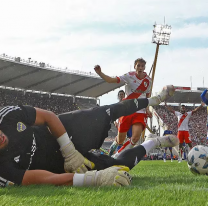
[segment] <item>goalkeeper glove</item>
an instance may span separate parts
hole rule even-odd
[[[76,186],[121,186],[128,186],[132,183],[131,182],[132,177],[128,174],[129,168],[125,166],[113,166],[111,167],[103,170],[97,171],[98,170],[90,171],[89,171],[84,174],[75,174],[73,178],[73,185]]]
[[[64,163],[64,168],[66,172],[80,173],[84,173],[88,171],[87,167],[91,169],[94,169],[95,166],[93,162],[90,161],[86,158],[79,152],[75,149],[74,144],[70,141],[68,144],[61,148],[60,149],[65,160]]]

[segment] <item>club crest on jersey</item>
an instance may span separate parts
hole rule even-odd
[[[23,132],[26,128],[26,127],[22,122],[18,122],[17,125],[17,131],[19,132]]]
[[[148,85],[146,81],[144,83],[145,88],[146,87],[148,86]]]

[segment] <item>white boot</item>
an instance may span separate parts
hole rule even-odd
[[[178,145],[179,143],[179,138],[178,140],[177,136],[173,135],[169,135],[161,137],[157,136],[154,134],[149,134],[145,140],[145,141],[150,140],[151,140],[155,141],[156,147],[156,148],[159,147],[173,147]]]
[[[172,96],[173,96],[173,95],[175,91],[175,89],[173,85],[168,85],[164,87],[163,87],[162,91],[159,92],[158,95],[154,96],[150,98],[149,99],[149,106],[154,106],[158,105],[162,102],[166,101],[168,99]]]

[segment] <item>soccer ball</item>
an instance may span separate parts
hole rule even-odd
[[[198,146],[193,147],[190,151],[188,155],[188,167],[190,171],[194,174],[204,175],[208,175],[208,147],[206,146],[200,145],[196,145]]]

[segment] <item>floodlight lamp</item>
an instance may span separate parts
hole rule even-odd
[[[170,36],[171,32],[171,26],[167,25],[158,25],[157,24],[153,25],[154,29],[153,30],[152,43],[155,43],[161,45],[169,45]]]

